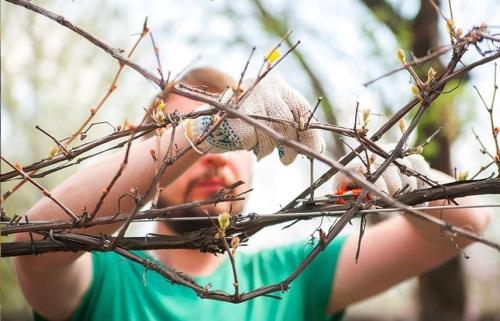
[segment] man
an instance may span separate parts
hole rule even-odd
[[[155,273],[145,271],[144,267],[112,253],[56,253],[16,258],[16,269],[22,290],[40,319],[59,320],[153,320],[157,319],[176,320],[269,320],[312,320],[337,319],[348,305],[380,292],[410,277],[424,272],[457,255],[458,249],[470,244],[469,240],[457,237],[454,244],[435,227],[406,216],[400,215],[366,230],[363,239],[362,257],[357,265],[354,260],[358,239],[356,235],[336,239],[292,284],[287,292],[278,294],[282,300],[262,296],[246,303],[236,304],[200,299],[189,289],[171,284]],[[161,180],[164,189],[158,202],[162,206],[206,199],[215,192],[239,180],[250,182],[251,149],[259,160],[277,148],[282,162],[289,165],[295,158],[297,152],[276,143],[263,133],[238,119],[225,120],[208,139],[167,169]],[[237,253],[236,258],[242,293],[281,281],[293,271],[310,250],[301,243],[249,255]],[[143,258],[155,259],[165,266],[190,275],[201,284],[231,292],[233,288],[232,274],[226,257],[191,250],[136,251]],[[122,164],[122,152],[110,156],[75,174],[50,193],[75,212],[94,207],[102,191]],[[269,75],[258,85],[239,108],[241,112],[298,121],[310,111],[305,99],[281,79]],[[99,212],[99,216],[111,215],[117,212],[117,200],[133,187],[143,194],[154,175],[154,165],[150,152],[156,145],[156,138],[152,137],[132,146],[127,167],[109,194]],[[456,209],[444,212],[428,211],[452,224],[467,227],[480,234],[490,222],[488,214],[479,210]],[[213,120],[210,115],[187,121],[176,128],[175,143],[179,148],[187,146],[191,140],[206,132]],[[319,133],[313,130],[301,131],[286,125],[269,122],[265,123],[284,136],[299,141],[319,153],[323,146]],[[228,77],[214,70],[194,69],[182,80],[193,86],[207,86],[209,92],[215,78],[220,80],[214,91],[219,92],[231,82]],[[42,198],[28,213],[31,220],[63,219],[66,214],[47,198]],[[241,201],[207,206],[180,214],[188,216],[209,214],[215,216],[226,211],[241,212]],[[200,103],[175,95],[167,97],[167,108],[185,113],[197,108],[206,109]],[[157,224],[157,234],[174,234],[189,230],[192,226],[167,223]],[[383,192],[391,192],[406,179],[396,171],[391,177],[383,177]],[[86,233],[113,233],[120,227],[105,225],[86,229]],[[159,156],[165,153],[173,129],[168,128],[161,138]],[[133,208],[133,200],[122,198],[120,211],[125,212]],[[337,187],[342,188],[350,184],[349,180],[341,178]],[[232,97],[232,90],[221,96],[223,103]],[[17,240],[28,240],[30,236],[21,234]],[[249,187],[244,184],[236,193]]]

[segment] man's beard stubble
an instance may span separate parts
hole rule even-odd
[[[163,223],[171,229],[174,233],[179,234],[188,233],[205,228],[212,227],[217,223],[217,217],[218,211],[214,210],[205,211],[199,207],[190,207],[183,209],[174,209],[169,211],[164,215],[167,217],[201,217],[208,218],[205,220],[179,221],[164,221]],[[196,185],[201,181],[210,177],[216,176],[220,177],[217,172],[218,168],[211,168],[203,175],[189,182],[185,190],[183,197],[185,203],[193,202],[192,193]],[[164,208],[172,205],[165,199],[160,198],[158,201],[157,208]],[[205,199],[212,199],[218,192],[214,192],[213,194]],[[209,220],[208,217],[210,217],[214,220]],[[214,208],[217,204],[213,204]],[[223,181],[227,184],[226,180]]]
[[[187,233],[206,228],[214,226],[211,220],[206,220],[178,221],[165,221],[162,223],[166,225],[176,234],[182,234]],[[182,209],[177,209],[171,210],[166,213],[166,217],[170,217],[174,218],[179,217],[207,217],[208,213],[199,207],[192,207],[188,208]],[[162,202],[158,202],[158,208],[166,207],[169,205]]]
[[[176,234],[180,234],[187,233],[214,226],[214,223],[217,224],[217,217],[218,211],[207,211],[198,206],[181,209],[173,209],[168,211],[165,215],[165,217],[173,218],[194,217],[199,217],[208,218],[205,220],[182,220],[162,221],[168,227]],[[159,198],[157,205],[157,208],[161,209],[172,205],[167,200]],[[194,201],[186,192],[185,198],[185,203],[189,203]],[[210,199],[215,196],[215,193],[206,199]],[[215,209],[216,204],[212,205]],[[209,221],[208,217],[213,218]]]

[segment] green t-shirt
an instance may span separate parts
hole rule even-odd
[[[236,304],[200,298],[192,290],[182,286],[172,284],[154,271],[147,271],[142,265],[124,258],[113,252],[100,252],[92,254],[93,276],[90,287],[81,302],[71,320],[104,320],[108,321],[121,320],[216,320],[220,321],[253,320],[341,320],[341,313],[329,317],[326,312],[337,261],[346,237],[338,237],[292,282],[288,291],[272,293],[282,300],[269,297],[259,297],[243,303]],[[274,284],[283,280],[293,272],[313,247],[303,242],[249,254],[237,252],[236,261],[241,292],[248,292],[261,286]],[[214,289],[220,289],[230,293],[234,292],[232,272],[228,257],[215,272],[208,276],[193,278],[202,286],[212,284]],[[133,251],[140,257],[152,259],[145,251]],[[44,320],[36,314],[35,320]]]

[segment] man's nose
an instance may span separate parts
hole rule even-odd
[[[201,162],[204,166],[209,167],[224,167],[228,162],[227,156],[224,154],[206,154],[201,158]]]

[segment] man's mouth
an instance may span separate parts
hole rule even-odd
[[[218,191],[226,187],[227,185],[225,181],[221,178],[217,177],[210,177],[212,178],[203,179],[197,182],[193,189],[198,189],[199,191],[203,191],[207,193],[213,193]]]

